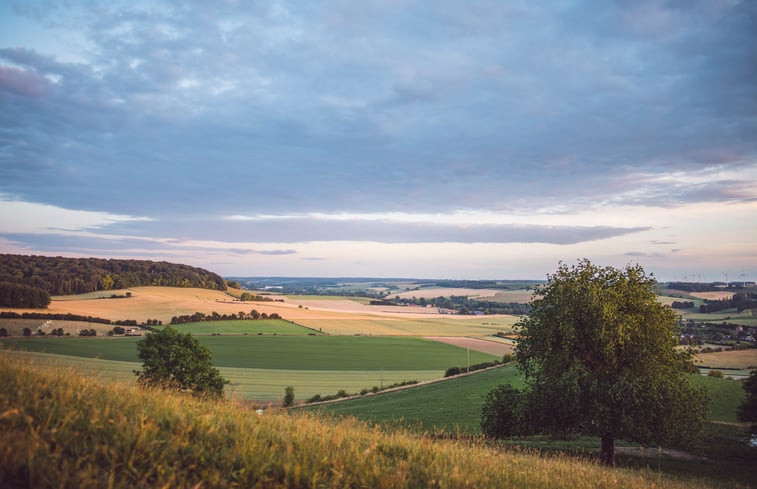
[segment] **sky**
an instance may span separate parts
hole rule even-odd
[[[244,1],[152,1],[0,0],[0,252],[83,257],[90,256],[164,260],[204,267],[226,276],[403,277],[469,279],[542,279],[560,264],[587,258],[599,265],[639,264],[660,280],[757,280],[757,2],[732,0],[629,1],[412,1],[408,0]]]

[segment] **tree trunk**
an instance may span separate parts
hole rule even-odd
[[[603,465],[608,466],[615,466],[614,439],[612,435],[608,434],[604,434],[601,438],[601,457],[600,459]]]

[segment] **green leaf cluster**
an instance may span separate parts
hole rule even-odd
[[[143,362],[143,370],[135,372],[140,382],[144,385],[161,387],[185,391],[190,391],[195,394],[213,397],[222,397],[225,384],[229,382],[220,376],[220,372],[212,366],[210,350],[202,345],[191,334],[179,332],[169,326],[157,332],[148,334],[137,343],[138,355]]]
[[[485,433],[497,437],[534,433],[595,435],[603,438],[603,449],[607,442],[606,462],[612,463],[612,449],[615,438],[647,444],[686,446],[701,428],[707,412],[707,396],[704,390],[693,387],[685,374],[692,369],[691,352],[679,348],[676,332],[677,321],[673,310],[657,301],[655,294],[656,280],[637,265],[619,269],[595,266],[586,259],[573,266],[561,265],[536,292],[529,316],[515,325],[519,338],[517,353],[519,367],[527,377],[527,389],[523,393],[506,390],[490,395],[485,403],[482,424]],[[503,413],[513,418],[512,422],[494,421]]]

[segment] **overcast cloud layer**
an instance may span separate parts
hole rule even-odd
[[[0,215],[0,251],[178,259],[233,275],[374,275],[540,277],[559,261],[587,257],[619,265],[633,259],[669,276],[730,267],[757,273],[757,10],[757,2],[718,0],[684,1],[440,2],[376,1],[277,2],[101,2],[11,1],[0,4]],[[371,258],[349,258],[344,243],[372,243]],[[472,256],[458,248],[464,243],[486,245]]]

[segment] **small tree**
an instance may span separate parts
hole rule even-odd
[[[190,334],[181,333],[168,326],[160,331],[148,334],[137,343],[139,357],[143,362],[143,371],[134,371],[142,384],[181,390],[189,390],[196,394],[207,395],[214,397],[222,397],[224,385],[228,383],[212,365],[210,350],[203,346]]]
[[[24,327],[22,331],[23,336],[31,336],[32,332],[30,328],[26,327]]]
[[[0,327],[0,337],[4,337],[8,336],[8,332],[7,332],[6,328],[2,327],[1,329]]]
[[[482,416],[482,428],[487,435],[498,437],[535,433],[564,434],[577,433],[601,437],[601,461],[607,465],[614,465],[614,442],[616,438],[643,443],[686,445],[700,429],[707,413],[707,396],[703,388],[694,388],[685,375],[692,367],[691,352],[677,350],[675,313],[656,299],[655,291],[656,281],[645,274],[641,266],[628,266],[623,270],[596,266],[585,260],[570,268],[563,264],[544,286],[537,288],[529,316],[515,325],[520,337],[516,353],[519,366],[526,376],[527,388],[521,395],[513,389],[491,394]],[[497,415],[513,418],[509,421],[496,419]]]
[[[289,407],[293,406],[295,398],[295,391],[293,386],[287,386],[285,389],[285,393],[283,399],[282,405],[285,407]]]

